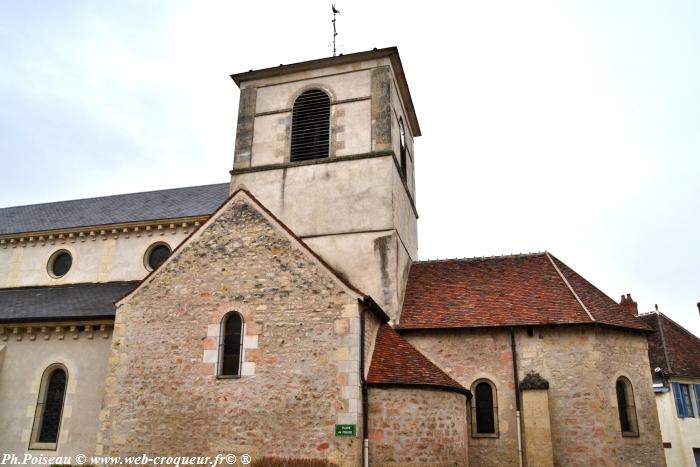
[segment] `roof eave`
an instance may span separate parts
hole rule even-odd
[[[462,394],[466,396],[469,401],[472,396],[471,390],[461,387],[456,387],[447,385],[443,385],[423,383],[392,382],[369,382],[368,380],[367,385],[370,387],[384,388],[388,389],[393,388],[414,388],[432,390],[454,392]]]
[[[540,323],[497,324],[481,325],[451,326],[412,326],[408,327],[396,326],[395,330],[400,333],[415,331],[456,331],[478,329],[501,329],[516,328],[539,327],[583,326],[610,328],[627,331],[633,331],[647,334],[655,331],[650,329],[636,328],[595,321],[596,322],[588,321],[584,322]]]
[[[29,325],[35,323],[58,322],[77,322],[108,321],[113,322],[115,318],[115,313],[110,314],[100,314],[80,316],[72,315],[49,317],[41,317],[0,319],[0,325],[13,324],[18,324]]]

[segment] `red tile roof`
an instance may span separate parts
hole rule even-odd
[[[434,387],[438,389],[446,389],[468,394],[468,391],[429,360],[413,346],[406,341],[388,324],[381,324],[375,342],[375,346],[367,379],[368,384],[374,386],[405,386]]]
[[[647,313],[638,317],[657,332],[648,334],[649,358],[652,372],[657,367],[662,369],[665,376],[700,378],[700,339],[696,336],[663,314],[658,312]]]
[[[402,311],[397,329],[419,329],[567,324],[599,323],[612,326],[644,330],[649,330],[646,325],[570,268],[549,253],[543,253],[482,258],[427,261],[413,263],[409,275]]]

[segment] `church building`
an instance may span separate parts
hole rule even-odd
[[[210,456],[247,453],[256,458],[320,459],[337,466],[666,466],[646,341],[653,327],[639,318],[631,297],[615,302],[551,253],[429,261],[418,261],[414,139],[422,134],[397,48],[382,48],[231,75],[241,92],[234,157],[229,183],[6,208],[0,209],[0,454]]]

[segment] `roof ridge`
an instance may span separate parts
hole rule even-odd
[[[572,293],[582,308],[586,313],[592,322],[596,322],[596,320],[573,288],[565,277],[552,258],[549,252],[545,251],[545,255],[556,271],[561,279]]]
[[[219,182],[221,183],[216,183],[169,188],[154,190],[149,190],[115,194],[89,197],[77,198],[31,204],[0,207],[0,211],[7,209],[24,208],[28,207],[48,205],[81,201],[100,199],[133,195],[171,191],[213,186],[218,185],[226,185],[230,182]]]
[[[546,251],[539,252],[522,253],[512,254],[497,255],[487,256],[476,256],[472,257],[450,258],[431,259],[425,260],[421,260],[413,261],[412,264],[433,263],[439,262],[460,261],[474,261],[490,259],[504,259],[508,258],[529,257],[534,257],[546,254]]]
[[[666,319],[669,321],[678,328],[680,328],[683,332],[696,339],[700,340],[700,337],[696,335],[687,329],[667,315],[660,311],[656,312],[653,312]]]
[[[669,356],[666,343],[665,334],[663,328],[663,324],[660,319],[660,312],[656,312],[656,317],[658,324],[663,350],[665,359],[666,359],[666,363],[669,374],[673,373],[672,369],[671,360]]]
[[[571,267],[555,256],[548,252],[547,252],[551,257],[564,265],[568,269],[582,280],[592,287],[598,292],[613,303],[619,306],[619,303],[612,297],[602,290],[592,282],[585,277],[577,271],[571,268]]]

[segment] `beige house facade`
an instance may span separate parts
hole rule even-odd
[[[550,253],[437,261],[418,261],[414,138],[422,135],[397,48],[386,48],[235,74],[240,100],[233,168],[228,183],[0,209],[0,454],[111,455],[210,456],[247,453],[264,464],[271,458],[318,459],[337,466],[511,466],[666,465],[650,365],[648,338],[656,330],[629,310],[629,303],[613,301]]]
[[[655,332],[649,336],[649,357],[665,455],[668,466],[697,467],[700,463],[700,339],[660,312],[656,311],[640,316]]]

